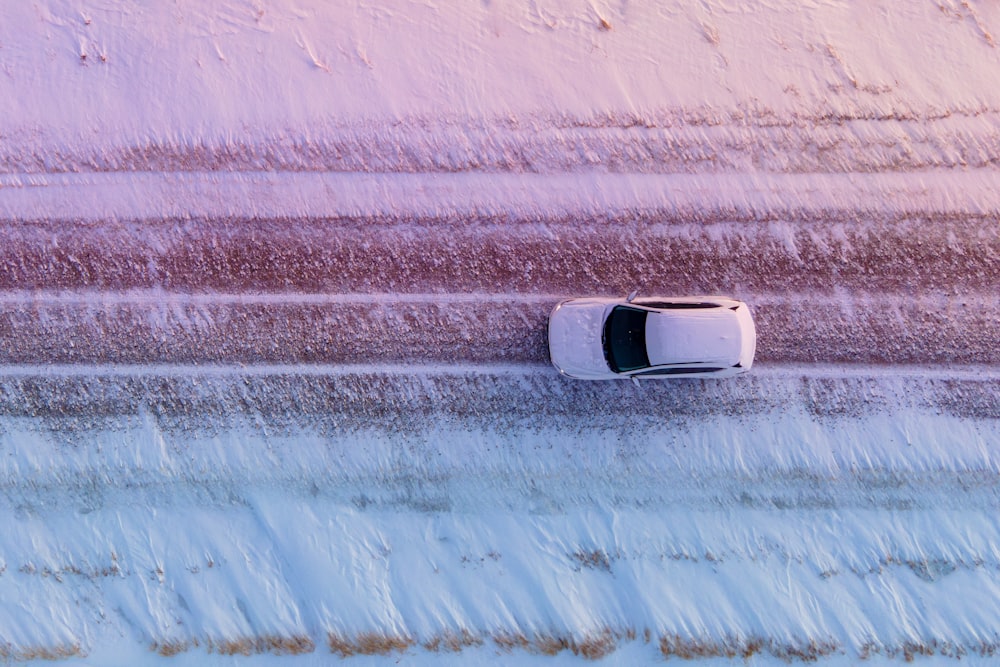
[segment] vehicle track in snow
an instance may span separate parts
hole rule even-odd
[[[954,105],[921,111],[910,105],[882,107],[881,111],[852,108],[783,112],[758,105],[743,105],[727,109],[705,107],[667,108],[587,115],[506,113],[500,116],[471,118],[461,113],[314,123],[309,134],[244,127],[241,133],[223,138],[202,137],[198,142],[163,137],[136,144],[121,142],[99,148],[86,144],[54,150],[45,145],[46,132],[36,128],[32,146],[17,142],[0,147],[0,173],[31,174],[71,173],[225,171],[263,171],[423,173],[549,173],[598,168],[613,172],[680,173],[771,171],[778,173],[919,171],[933,169],[997,168],[1000,138],[996,128],[1000,110],[986,105]]]
[[[587,216],[550,219],[463,216],[447,219],[340,218],[153,220],[77,223],[70,220],[0,222],[5,242],[0,250],[0,285],[1,289],[118,290],[150,288],[189,292],[391,292],[590,293],[630,289],[700,291],[726,288],[748,292],[823,290],[908,290],[915,292],[946,288],[959,292],[995,288],[1000,270],[1000,231],[993,217],[976,214],[874,219],[836,212],[827,215],[789,211],[764,221],[717,213],[694,220],[678,213],[638,213],[598,219]]]
[[[731,381],[642,382],[638,388],[631,383],[581,382],[563,377],[547,366],[516,364],[356,364],[352,365],[274,364],[246,365],[164,363],[125,365],[85,364],[0,365],[0,414],[57,422],[64,416],[82,427],[92,415],[98,424],[105,416],[151,414],[194,428],[202,420],[211,431],[231,417],[234,423],[248,417],[289,424],[301,419],[315,425],[329,421],[340,429],[363,430],[377,424],[392,431],[429,423],[440,417],[473,426],[571,420],[574,430],[599,427],[606,417],[710,420],[717,417],[750,417],[791,410],[816,417],[841,419],[913,411],[983,419],[1000,418],[1000,375],[995,367],[967,366],[761,365],[750,374]]]
[[[0,363],[309,363],[332,364],[512,362],[545,364],[547,360],[547,316],[560,297],[551,295],[455,294],[191,294],[147,290],[122,293],[0,292]],[[1000,364],[1000,303],[993,294],[978,292],[958,294],[892,292],[858,293],[737,294],[750,302],[758,330],[757,360],[766,362]]]

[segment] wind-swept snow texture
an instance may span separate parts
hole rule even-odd
[[[0,41],[0,660],[109,664],[409,665],[645,663],[691,659],[714,664],[985,662],[1000,650],[1000,5],[986,0],[695,2],[221,2],[121,3],[42,0],[4,7]],[[637,287],[647,294],[727,294],[749,302],[758,327],[758,361],[747,377],[717,382],[586,383],[560,377],[547,361],[546,316],[561,297],[623,294]]]

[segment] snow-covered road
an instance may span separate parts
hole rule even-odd
[[[749,302],[759,323],[759,359],[772,362],[995,363],[1000,359],[1000,302],[996,297],[1000,260],[1000,179],[993,170],[967,173],[687,175],[374,175],[315,173],[115,173],[27,176],[0,189],[0,226],[6,241],[0,248],[1,358],[8,363],[246,362],[251,363],[545,362],[545,316],[558,299],[569,295],[626,293],[636,287],[650,293],[728,293]]]

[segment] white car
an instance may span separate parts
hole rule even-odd
[[[634,294],[626,298],[580,298],[563,301],[554,308],[549,318],[548,335],[551,361],[560,372],[570,377],[582,379],[730,377],[750,370],[755,352],[757,332],[746,303],[726,297],[661,297],[636,299]]]

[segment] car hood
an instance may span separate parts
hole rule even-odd
[[[614,376],[605,359],[602,344],[602,335],[606,312],[610,306],[604,302],[580,300],[561,303],[556,307],[549,319],[549,347],[552,363],[561,371],[571,376],[583,378],[605,378]]]

